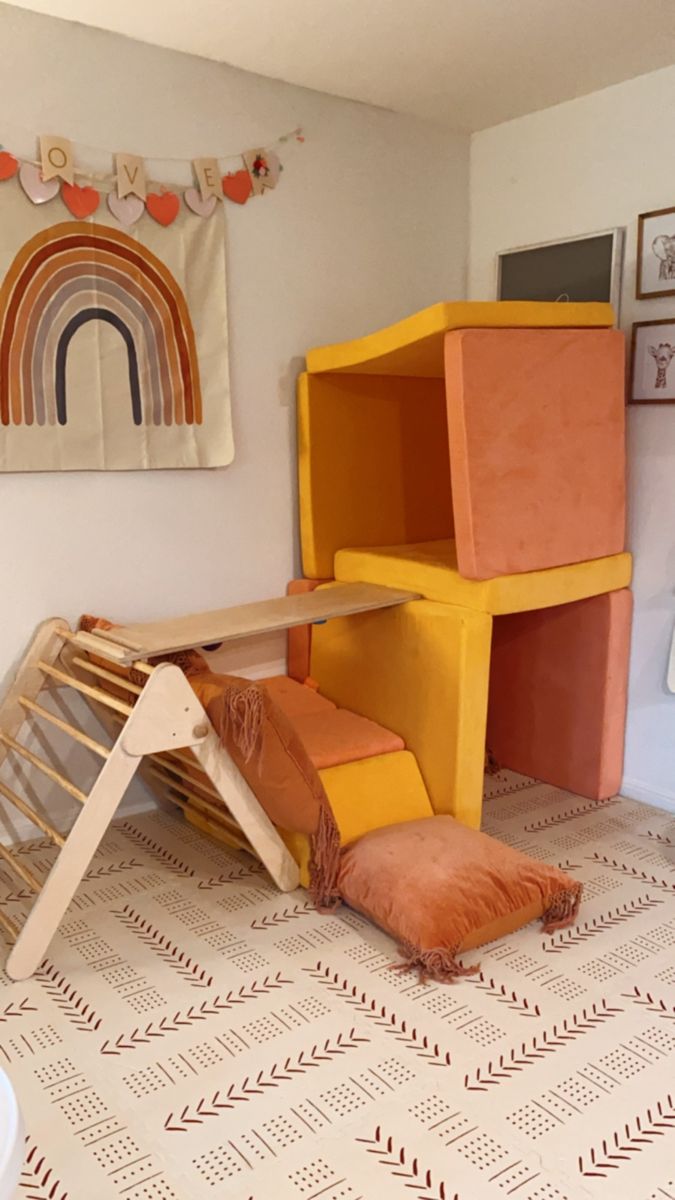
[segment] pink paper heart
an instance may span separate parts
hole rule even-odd
[[[186,205],[197,215],[204,217],[210,217],[214,211],[218,201],[215,196],[211,196],[203,200],[198,189],[193,186],[185,191],[184,198]]]
[[[107,198],[108,207],[112,215],[122,224],[128,227],[140,219],[145,209],[144,201],[137,196],[130,194],[120,199],[116,192],[110,192]]]
[[[49,201],[58,195],[60,187],[60,179],[55,178],[45,182],[42,177],[39,167],[31,163],[23,162],[19,170],[19,181],[28,198],[35,204],[41,204]]]

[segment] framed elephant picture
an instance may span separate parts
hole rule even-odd
[[[637,322],[632,326],[631,382],[629,403],[640,404],[675,403],[675,317],[667,319]]]
[[[675,206],[641,214],[638,218],[638,234],[636,288],[636,299],[675,295]]]

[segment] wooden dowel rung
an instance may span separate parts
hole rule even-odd
[[[142,691],[142,687],[130,681],[126,676],[117,674],[109,670],[78,656],[73,658],[73,662],[82,669],[119,687],[136,695],[140,695]]]
[[[43,817],[37,812],[24,800],[10,789],[7,785],[0,781],[0,794],[49,837],[59,846],[64,846],[65,838]]]
[[[162,754],[153,754],[148,757],[166,770],[173,772],[192,786],[197,787],[216,800],[219,805],[223,803],[222,797],[195,762],[195,766],[200,773],[196,775],[188,771],[166,755]]]
[[[244,838],[239,827],[232,823],[223,821],[220,817],[207,807],[201,808],[192,802],[182,798],[174,788],[176,794],[169,797],[171,803],[175,803],[183,811],[192,809],[197,811],[212,825],[222,827],[225,834],[235,848],[244,850],[257,856],[256,852]]]
[[[202,811],[232,830],[248,845],[243,832],[240,827],[229,814],[225,806],[219,807],[213,804],[205,797],[199,795],[182,783],[170,778],[152,764],[148,762],[147,770],[159,779],[169,788],[186,797],[198,810]]]
[[[110,753],[109,749],[74,726],[28,698],[23,696],[18,699],[20,704],[65,733],[103,758],[108,758]]]
[[[77,677],[51,666],[41,660],[38,664],[40,670],[49,677],[70,687],[112,709],[127,716],[133,711],[132,706],[120,700],[99,688],[94,687],[81,681]]]
[[[34,891],[39,892],[42,887],[42,882],[1,843],[0,844],[0,861],[4,861],[14,872],[20,878]]]
[[[100,657],[113,662],[124,664],[127,654],[124,648],[100,636],[80,630],[74,632],[65,630],[59,635],[80,649],[90,653],[95,653]]]
[[[149,676],[153,673],[156,667],[143,660],[137,660],[133,662],[133,669]]]
[[[3,927],[13,940],[17,940],[19,933],[19,928],[13,920],[0,911],[0,926]]]
[[[0,731],[0,740],[32,765],[42,773],[81,803],[84,804],[87,798],[86,794],[62,775],[57,770],[46,763],[26,747],[8,735]]]

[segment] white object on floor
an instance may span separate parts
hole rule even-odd
[[[9,1079],[0,1068],[0,1200],[13,1200],[19,1180],[24,1154],[24,1135],[23,1122],[16,1097]]]

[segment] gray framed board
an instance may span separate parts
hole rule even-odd
[[[618,228],[553,242],[515,248],[499,253],[497,257],[497,299],[502,300],[569,301],[599,301],[612,303],[618,320],[620,301],[625,229]]]

